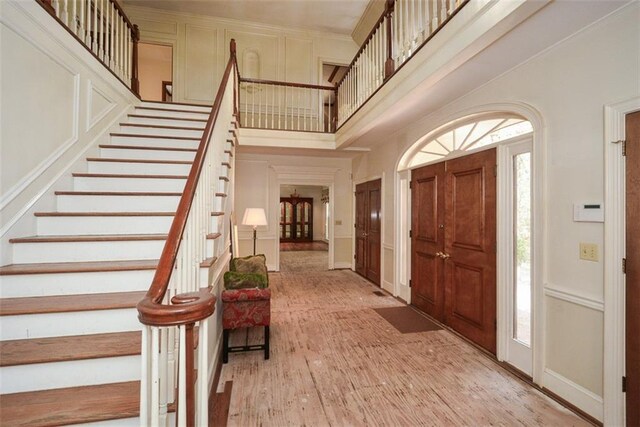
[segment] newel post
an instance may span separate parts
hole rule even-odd
[[[230,55],[233,59],[235,71],[234,74],[234,79],[236,84],[234,86],[234,98],[233,102],[234,114],[238,122],[240,121],[239,114],[238,101],[239,87],[240,86],[239,75],[237,59],[236,50],[236,41],[232,38],[230,41]]]
[[[133,43],[132,52],[132,67],[131,84],[131,88],[134,93],[139,96],[140,94],[139,90],[138,67],[138,44],[140,37],[140,33],[138,25],[133,25],[132,32],[132,39]]]
[[[392,39],[393,41],[392,26],[392,17],[394,10],[395,0],[386,0],[385,11],[387,31],[386,30],[387,38],[387,58],[385,64],[385,74],[384,79],[385,81],[392,76],[395,70],[394,62],[392,52],[393,46]]]

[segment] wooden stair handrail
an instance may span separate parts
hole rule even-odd
[[[216,300],[214,296],[206,290],[177,295],[172,298],[173,305],[161,304],[167,291],[191,208],[200,176],[203,169],[205,157],[221,106],[227,84],[232,70],[237,67],[235,39],[230,42],[230,56],[211,111],[208,119],[181,198],[164,247],[151,285],[145,296],[137,305],[139,319],[142,324],[153,326],[166,326],[187,325],[206,318],[213,314]]]
[[[300,88],[317,89],[321,90],[334,91],[335,87],[331,86],[327,86],[310,84],[289,82],[270,80],[261,79],[247,78],[240,77],[240,83],[250,83],[270,85],[290,87]]]

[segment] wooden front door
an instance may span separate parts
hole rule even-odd
[[[444,264],[442,260],[437,254],[444,252],[444,202],[445,162],[414,170],[412,174],[412,229],[411,233],[412,249],[412,261],[411,298],[412,304],[441,322],[444,322]]]
[[[356,272],[380,286],[380,263],[381,241],[381,180],[379,179],[356,185],[356,221],[355,225],[356,237],[356,245],[355,258]]]
[[[412,173],[412,303],[484,348],[495,354],[496,345],[496,180],[495,174],[496,150],[492,149],[475,154],[418,169]]]
[[[625,323],[626,333],[626,421],[628,426],[640,426],[640,332],[640,279],[640,111],[626,116],[626,252],[626,319]]]

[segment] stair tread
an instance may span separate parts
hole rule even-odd
[[[203,122],[207,122],[207,119],[186,118],[174,117],[155,116],[151,115],[129,114],[128,113],[128,117],[141,118],[157,119],[162,120],[180,120],[184,121]],[[172,110],[168,110],[166,111],[170,111]]]
[[[92,422],[124,418],[137,417],[139,413],[140,385],[139,381],[126,382],[38,391],[2,395],[0,402],[3,424],[14,426],[29,426],[34,427],[41,426],[64,425],[87,422]]]
[[[200,263],[200,267],[204,268],[208,268],[209,267],[215,263],[217,259],[217,257],[211,257],[204,260]]]
[[[145,241],[166,240],[167,236],[166,234],[122,234],[118,235],[57,235],[33,236],[9,239],[9,243],[39,243],[62,242],[99,242],[122,241]]]
[[[41,363],[46,363],[122,356],[137,355],[141,354],[141,332],[137,331],[125,332],[41,338],[4,341],[0,342],[0,366],[11,366]]]
[[[198,141],[202,139],[198,137],[187,137],[177,136],[157,135],[135,134],[115,132],[116,133],[110,133],[110,136],[123,137],[146,138],[162,139],[179,140],[193,140]]]
[[[146,291],[137,291],[133,292],[122,292],[95,294],[86,294],[30,297],[16,298],[4,298],[0,299],[0,316],[30,314],[55,313],[100,310],[127,308],[133,308],[145,295]]]
[[[87,161],[92,162],[103,162],[126,163],[131,163],[154,164],[177,164],[190,165],[194,162],[190,161],[172,160],[158,160],[136,159],[128,159],[106,158],[101,158],[91,157],[86,159]]]
[[[197,152],[197,149],[184,148],[178,147],[160,147],[138,146],[107,144],[101,144],[98,148],[105,149],[103,148],[112,149],[118,149],[141,150],[167,151],[195,152]]]
[[[179,109],[174,109],[160,108],[154,107],[136,106],[135,109],[160,111],[167,111],[185,113],[207,114],[210,114],[206,112],[201,112],[189,110]]]
[[[211,233],[206,236],[208,240],[209,239],[216,239],[220,237],[221,235],[221,233]]]
[[[175,216],[175,212],[37,212],[33,215],[39,217],[89,217],[96,216],[117,217],[124,216],[122,217],[135,216]]]
[[[151,128],[160,129],[182,130],[203,131],[203,128],[184,127],[178,126],[157,125],[153,124],[148,124],[126,123],[120,123],[120,126],[129,127]]]
[[[72,176],[75,177],[103,178],[124,178],[128,179],[132,178],[137,179],[186,179],[189,177],[186,175],[181,175],[141,174],[119,174],[97,173],[73,173]]]
[[[142,100],[143,104],[143,107],[147,105],[148,104],[157,104],[183,106],[190,106],[206,108],[211,109],[213,105],[203,104],[192,103],[178,102],[174,102],[147,100]],[[190,110],[185,110],[188,111]]]
[[[153,196],[180,196],[183,194],[179,192],[111,192],[89,191],[56,191],[54,195],[88,196]]]
[[[144,270],[155,270],[159,260],[128,260],[126,261],[103,261],[81,262],[46,263],[13,264],[0,267],[0,276],[7,275],[36,274],[73,273],[96,272],[119,271]]]

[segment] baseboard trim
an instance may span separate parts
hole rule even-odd
[[[604,413],[603,398],[556,372],[546,367],[543,376],[543,380],[544,388],[550,392],[578,409],[599,423],[602,423]]]
[[[334,269],[348,269],[350,270],[352,266],[351,263],[347,262],[334,262]]]

